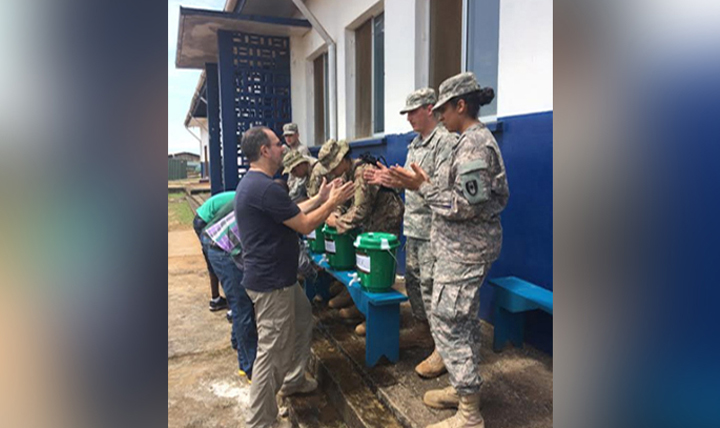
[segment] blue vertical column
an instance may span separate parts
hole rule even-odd
[[[218,54],[219,58],[218,73],[220,92],[221,133],[223,158],[223,185],[225,190],[235,190],[239,181],[238,167],[237,116],[235,109],[236,86],[233,59],[232,33],[220,30],[218,34]]]
[[[211,193],[214,195],[223,191],[221,154],[220,135],[220,126],[219,105],[218,68],[216,63],[205,63],[206,81],[207,116],[208,120],[209,142],[209,172],[211,187]]]

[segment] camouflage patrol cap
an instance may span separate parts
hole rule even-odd
[[[284,174],[290,173],[295,167],[305,162],[309,162],[309,159],[302,155],[299,151],[295,150],[290,150],[283,156],[283,164],[284,168],[283,173]]]
[[[481,90],[482,89],[476,79],[472,72],[464,72],[451,77],[442,82],[439,88],[439,99],[433,108],[433,112],[443,105],[452,98],[469,93]]]
[[[296,123],[288,123],[283,126],[283,136],[298,134],[298,127]]]
[[[400,112],[400,114],[404,114],[411,111],[416,109],[424,105],[433,105],[437,101],[437,97],[434,89],[428,87],[419,89],[413,92],[407,97],[406,101],[406,105]]]
[[[349,144],[344,140],[337,141],[333,139],[330,139],[322,146],[318,154],[318,160],[327,171],[331,171],[338,165],[349,150]]]

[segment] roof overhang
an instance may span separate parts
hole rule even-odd
[[[180,11],[177,49],[175,66],[181,68],[204,69],[206,63],[218,62],[218,49],[217,34],[218,30],[222,30],[274,36],[302,36],[311,30],[311,25],[307,20],[281,17],[250,15],[180,7]]]

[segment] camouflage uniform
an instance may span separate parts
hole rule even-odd
[[[406,243],[406,269],[405,273],[406,289],[413,313],[416,319],[426,320],[431,308],[431,301],[433,282],[432,274],[434,259],[431,246],[430,237],[432,214],[429,206],[418,192],[406,189],[405,196],[404,233],[407,238]],[[419,133],[409,145],[405,168],[410,169],[410,163],[416,163],[431,177],[434,173],[437,157],[447,156],[447,149],[452,146],[457,139],[456,135],[449,133],[440,123],[424,140]],[[437,98],[432,88],[422,88],[411,93],[406,100],[406,105],[400,113],[404,114],[426,105],[436,104]]]
[[[433,212],[431,238],[435,260],[431,315],[431,328],[437,348],[448,370],[451,384],[461,396],[471,395],[479,392],[482,381],[479,371],[481,334],[478,313],[480,302],[480,288],[493,262],[499,256],[502,242],[500,214],[508,202],[509,192],[503,159],[494,137],[481,122],[468,128],[450,149],[447,157],[436,159],[436,167],[430,182],[423,183],[418,192],[429,204]],[[463,73],[447,80],[440,86],[441,98],[435,108],[439,107],[452,97],[481,89],[471,73]]]
[[[378,185],[370,185],[363,177],[363,171],[369,168],[377,168],[374,166],[355,159],[351,171],[355,184],[355,194],[349,207],[341,206],[338,211],[339,215],[336,226],[338,232],[343,233],[349,230],[359,227],[365,232],[385,232],[400,236],[404,208],[402,200],[398,193],[391,189],[383,189]]]
[[[433,267],[435,260],[430,241],[432,216],[431,210],[428,204],[417,191],[406,190],[405,197],[404,233],[407,238],[406,245],[406,271],[405,276],[407,293],[410,301],[414,316],[418,319],[425,320],[431,309],[431,300],[433,285]],[[430,177],[434,175],[435,166],[439,159],[448,155],[448,149],[457,141],[457,136],[448,132],[439,124],[424,141],[419,134],[410,144],[405,167],[409,169],[411,163],[417,163]]]
[[[367,183],[363,176],[363,171],[368,168],[375,168],[375,166],[355,160],[343,178],[346,181],[351,180],[355,182],[355,196],[346,206],[342,206],[335,212],[338,216],[337,229],[340,234],[355,228],[362,228],[363,232],[383,232],[392,233],[399,237],[404,209],[402,200],[396,191]],[[345,140],[336,141],[331,139],[324,143],[318,154],[318,159],[326,171],[332,171],[343,161],[350,149],[348,144]],[[329,180],[336,177],[328,177]]]
[[[284,167],[283,174],[289,174],[288,182],[289,194],[290,198],[294,202],[298,203],[308,199],[306,188],[308,180],[309,174],[317,160],[313,158],[309,158],[303,155],[299,152],[295,150],[288,150],[283,157],[283,165]],[[297,177],[291,173],[294,168],[306,162],[309,164],[308,176],[303,177]]]
[[[329,172],[324,168],[320,162],[316,162],[312,167],[311,172],[306,184],[306,190],[308,198],[314,197],[319,191],[320,186],[323,178],[329,178]]]

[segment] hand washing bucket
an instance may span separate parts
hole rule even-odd
[[[342,234],[338,234],[336,228],[325,225],[322,231],[324,235],[325,251],[327,255],[329,265],[336,270],[349,270],[355,267],[355,249],[353,246],[353,242],[358,233],[355,229]]]
[[[395,282],[396,264],[396,250],[400,244],[399,239],[393,234],[377,232],[368,232],[358,236],[354,243],[356,249],[356,263],[358,276],[364,289],[371,292],[384,292],[389,290]]]
[[[316,254],[320,254],[325,252],[325,240],[324,235],[322,230],[324,225],[321,225],[311,233],[306,236],[308,241],[308,245],[311,252]]]

